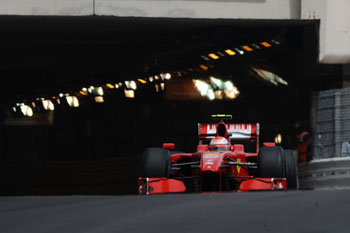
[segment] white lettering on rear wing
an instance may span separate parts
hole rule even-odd
[[[257,123],[255,124],[225,124],[230,139],[246,139],[255,138],[258,134],[259,136],[259,124]],[[216,132],[218,124],[198,124],[199,138],[202,139],[206,138],[207,139],[215,137],[217,132]]]

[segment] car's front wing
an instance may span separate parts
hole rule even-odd
[[[139,178],[139,194],[150,194],[173,193],[177,193],[186,192],[186,188],[183,182],[179,180],[174,179],[160,178]],[[252,178],[245,180],[240,183],[239,189],[233,191],[248,191],[269,190],[283,190],[287,189],[287,185],[286,178],[261,178]]]

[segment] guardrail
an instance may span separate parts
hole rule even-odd
[[[328,189],[330,188],[335,189],[350,188],[350,157],[342,157],[340,158],[334,158],[326,159],[314,160],[308,163],[298,165],[299,175],[300,189]]]

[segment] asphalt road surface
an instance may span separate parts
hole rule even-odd
[[[49,233],[54,232],[75,233],[82,232],[86,233],[113,232],[160,232],[164,233],[173,232],[180,233],[187,232],[191,233],[200,232],[276,232],[280,233],[285,232],[321,233],[330,232],[350,232],[350,190],[292,191],[236,193],[179,194],[147,196],[70,196],[48,197],[0,197],[0,232],[23,233]]]

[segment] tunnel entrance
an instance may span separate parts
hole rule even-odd
[[[195,150],[197,141],[197,123],[210,121],[209,116],[214,113],[232,114],[234,122],[242,123],[259,122],[261,126],[261,141],[273,141],[276,134],[282,134],[284,147],[293,149],[296,145],[296,135],[310,127],[310,99],[312,91],[341,86],[340,66],[317,64],[319,21],[233,20],[95,17],[42,17],[0,16],[0,26],[2,30],[0,68],[2,121],[0,142],[1,146],[1,164],[5,166],[17,164],[36,166],[59,161],[93,161],[123,157],[135,158],[132,163],[137,163],[138,156],[149,146],[159,147],[164,142],[174,142],[177,150],[190,152]],[[135,167],[132,177],[138,177]]]

